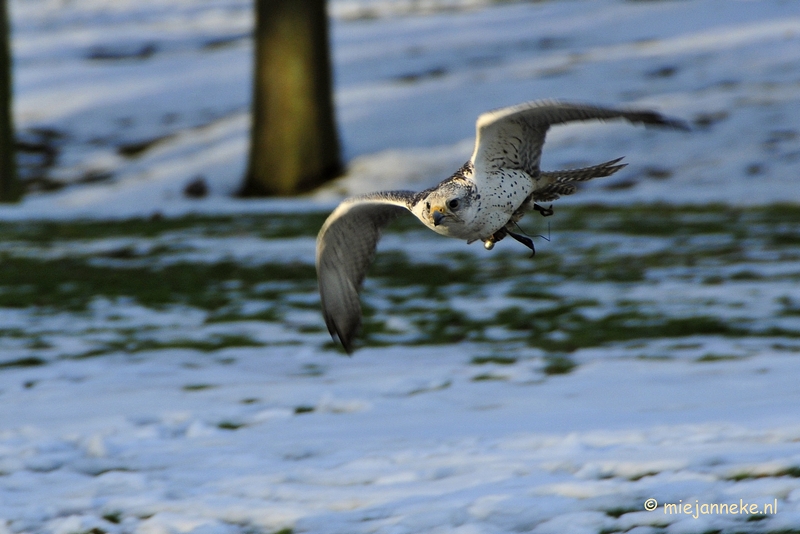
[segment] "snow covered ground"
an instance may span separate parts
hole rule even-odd
[[[572,209],[556,212],[551,243],[542,242],[533,261],[517,243],[502,242],[493,252],[442,239],[412,222],[387,234],[364,294],[368,320],[362,349],[349,359],[332,346],[317,309],[312,239],[322,217],[288,214],[112,223],[80,222],[7,224],[2,228],[0,374],[0,510],[10,532],[278,532],[618,532],[780,531],[800,525],[800,464],[797,371],[800,348],[800,301],[795,290],[800,274],[800,209],[787,207],[734,210],[724,207],[662,208],[645,224],[634,224],[653,207]],[[740,499],[763,514],[664,514],[664,504],[738,504]],[[650,497],[662,504],[650,513],[642,507]]]
[[[800,55],[800,3],[789,1],[627,1],[331,0],[338,119],[350,168],[346,176],[306,199],[246,201],[230,199],[243,174],[248,127],[251,3],[237,0],[14,0],[13,14],[17,124],[24,144],[23,168],[33,192],[18,206],[0,206],[0,528],[0,532],[72,534],[396,533],[619,532],[800,532],[800,291]],[[693,133],[647,130],[624,125],[574,125],[553,130],[544,155],[545,168],[594,163],[625,155],[629,168],[556,204],[555,217],[523,221],[532,234],[543,233],[532,261],[516,243],[504,241],[492,252],[437,236],[410,220],[387,232],[363,294],[367,321],[361,349],[348,359],[331,343],[318,310],[313,264],[314,236],[330,206],[343,194],[385,187],[422,187],[437,182],[469,157],[475,117],[487,109],[543,97],[653,107],[694,123]],[[211,186],[205,199],[185,198],[184,187],[200,176]]]

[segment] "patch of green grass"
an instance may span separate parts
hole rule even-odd
[[[23,329],[16,328],[12,328],[6,329],[0,328],[0,337],[16,338],[17,339],[27,338],[30,335]]]
[[[316,325],[311,325],[308,324],[304,325],[296,326],[296,330],[301,333],[322,333],[327,331],[324,326]]]
[[[227,421],[222,421],[216,426],[223,430],[236,430],[247,425],[242,423],[238,423],[226,420]]]
[[[628,477],[628,480],[633,482],[638,481],[646,477],[649,477],[658,475],[660,473],[657,471],[649,471],[641,473]]]
[[[509,238],[494,251],[443,253],[434,249],[427,257],[380,249],[367,280],[378,286],[379,305],[366,306],[362,344],[379,346],[407,339],[408,332],[394,332],[387,326],[386,315],[404,315],[418,331],[411,344],[449,344],[464,341],[485,341],[485,329],[499,325],[529,344],[554,353],[568,353],[580,348],[630,340],[699,335],[775,335],[800,338],[800,332],[775,329],[761,333],[716,317],[673,318],[641,313],[641,301],[604,318],[585,317],[581,309],[598,303],[576,303],[547,291],[549,285],[566,281],[635,284],[665,276],[653,270],[674,268],[666,276],[717,283],[763,280],[752,263],[795,260],[800,229],[800,206],[786,204],[742,209],[721,205],[685,206],[642,204],[626,206],[558,206],[552,221],[553,236],[570,231],[558,243],[543,245],[532,260]],[[176,250],[157,240],[144,246],[124,246],[105,254],[105,258],[71,257],[55,259],[17,257],[0,252],[0,307],[36,308],[43,313],[66,310],[84,312],[95,297],[131,298],[148,307],[185,305],[209,311],[207,323],[251,320],[277,322],[296,309],[318,309],[318,301],[304,298],[317,292],[314,264],[273,262],[262,265],[243,265],[231,260],[208,263],[184,261],[166,266],[158,257]],[[117,221],[16,222],[0,223],[0,239],[43,247],[53,243],[119,237],[158,238],[170,233],[169,244],[181,236],[284,238],[315,236],[328,213],[319,212],[212,217],[146,218]],[[452,308],[450,300],[457,296],[490,295],[498,285],[509,298],[534,299],[553,306],[539,312],[512,307],[487,320]],[[81,356],[90,357],[115,351],[130,352],[176,347],[210,352],[225,346],[212,339],[193,343],[183,340],[161,343],[128,336],[116,342],[105,343]],[[406,234],[409,239],[438,240],[413,217],[401,217],[386,232]],[[638,251],[626,245],[626,236],[651,237],[663,249]],[[252,315],[240,312],[242,301],[280,302]],[[31,338],[29,349],[51,349],[40,336]],[[799,313],[797,304],[788,303],[778,313],[789,317]],[[298,327],[301,333],[324,332],[321,324]],[[529,217],[522,221],[530,224],[540,232],[543,227],[539,218]],[[733,266],[732,275],[714,277],[725,266]],[[29,333],[7,331],[0,335],[28,338]],[[769,250],[768,260],[750,251]],[[228,346],[258,346],[254,340]],[[736,264],[745,258],[748,266],[736,271]],[[596,241],[594,235],[612,236],[610,240]],[[285,299],[298,294],[303,298]]]
[[[753,215],[754,219],[763,224],[776,225],[783,223],[797,223],[800,219],[800,204],[794,203],[776,203],[771,205],[748,208],[747,213]]]
[[[0,224],[0,237],[4,242],[18,240],[45,244],[60,240],[93,239],[120,237],[155,237],[168,233],[185,231],[197,235],[218,237],[246,235],[255,235],[267,238],[289,238],[316,235],[328,214],[324,211],[299,215],[278,213],[268,214],[240,214],[233,216],[205,216],[191,215],[174,218],[161,217],[135,218],[120,220],[103,220],[101,225],[97,220],[4,222]]]
[[[777,299],[777,301],[781,306],[781,309],[779,313],[782,316],[800,316],[800,303],[788,296],[783,296]]]
[[[587,318],[571,306],[561,306],[527,313],[519,309],[507,309],[498,314],[497,321],[514,330],[527,330],[529,343],[534,346],[553,352],[573,352],[581,348],[598,346],[613,342],[621,342],[642,339],[686,337],[697,335],[718,335],[735,337],[754,333],[746,329],[729,324],[721,319],[709,316],[687,317],[677,318],[646,314],[634,311],[617,312],[600,318]],[[559,333],[556,337],[550,336],[551,333]]]
[[[120,524],[122,521],[123,512],[119,511],[112,511],[114,512],[109,512],[102,515],[102,518],[111,523],[116,524]]]
[[[559,301],[563,298],[559,296],[536,287],[535,285],[528,281],[516,282],[512,287],[508,294],[508,296],[517,298],[535,300]]]
[[[213,352],[227,348],[242,347],[261,347],[265,344],[244,335],[222,335],[203,340],[180,339],[161,342],[154,340],[143,340],[131,347],[126,347],[126,352],[133,353],[147,351],[170,349],[188,349],[197,350],[203,352]]]
[[[764,473],[742,472],[733,475],[727,478],[727,480],[738,481],[774,477],[782,477],[786,476],[794,478],[800,478],[800,466],[791,466],[772,473]]]
[[[514,357],[491,355],[486,356],[476,356],[471,359],[470,363],[474,365],[494,364],[503,365],[511,365],[517,363],[517,359],[518,358]]]
[[[648,267],[648,257],[628,255],[611,258],[593,258],[583,255],[580,261],[565,264],[558,273],[570,280],[593,281],[602,281],[624,283],[640,282],[645,280]],[[660,264],[667,262],[672,263],[677,261],[673,258],[668,258],[664,255],[653,255],[649,263],[655,263],[654,259]]]
[[[641,511],[641,507],[617,507],[605,510],[605,514],[613,518],[617,519],[623,515],[628,513],[639,512]]]
[[[773,350],[792,352],[800,352],[800,345],[789,345],[781,343],[775,343],[770,346]]]
[[[800,466],[790,466],[792,467],[785,468],[777,472],[775,476],[787,476],[795,478],[800,478]]]
[[[779,247],[792,246],[796,246],[800,245],[800,232],[778,232],[771,235],[770,238],[772,244]]]
[[[368,307],[364,307],[365,312],[362,321],[359,344],[363,346],[377,347],[386,346],[390,344],[384,337],[392,333],[386,326],[386,321],[377,319],[373,316],[371,311],[366,311]],[[324,327],[318,327],[320,329],[310,333],[325,332]]]
[[[216,388],[217,386],[209,384],[189,384],[182,387],[183,391],[192,392],[202,391],[210,389]]]
[[[614,340],[620,340],[646,338],[688,337],[698,335],[708,335],[739,336],[748,334],[747,330],[732,325],[719,318],[708,316],[682,317],[662,317],[622,313],[624,314],[613,314],[600,321],[599,328],[608,328],[609,332],[608,337]],[[605,337],[601,333],[600,338]]]
[[[14,360],[7,361],[0,363],[0,369],[18,368],[31,367],[41,366],[47,364],[47,361],[37,357],[27,357]]]
[[[32,339],[27,345],[29,349],[38,350],[48,349],[53,348],[52,344],[41,338],[37,336]]]
[[[545,356],[545,365],[542,370],[545,375],[557,375],[568,374],[574,370],[578,365],[573,360],[566,356],[560,355]]]
[[[725,354],[707,353],[695,359],[695,362],[702,363],[715,362],[724,361],[739,360],[743,358],[737,355]]]
[[[109,298],[132,297],[144,306],[164,306],[172,304],[183,304],[207,310],[216,310],[237,303],[241,298],[241,293],[266,280],[292,281],[299,288],[313,289],[317,281],[314,265],[297,263],[272,263],[256,266],[248,266],[229,261],[213,263],[178,263],[161,267],[112,267],[96,265],[85,259],[67,258],[53,260],[13,257],[4,254],[0,259],[0,307],[21,308],[34,306],[75,311],[83,311],[96,296],[105,296]],[[234,291],[226,288],[225,283],[234,279],[241,283],[241,289]]]
[[[508,376],[499,375],[491,373],[482,373],[472,377],[471,379],[473,382],[490,381],[504,381],[508,380]]]
[[[253,313],[243,313],[236,311],[228,311],[220,313],[214,313],[208,316],[205,321],[208,324],[212,323],[231,322],[253,321],[270,322],[280,322],[283,318],[281,313],[276,308],[269,308]]]
[[[547,332],[555,330],[560,323],[572,322],[574,320],[585,320],[579,312],[580,308],[586,305],[590,306],[596,304],[594,301],[575,301],[560,304],[556,306],[533,311],[526,311],[516,305],[499,311],[495,316],[495,322],[513,331],[529,331]]]
[[[449,380],[437,384],[418,388],[412,390],[407,393],[407,396],[415,396],[420,394],[427,393],[444,390],[449,388],[453,383]]]
[[[792,330],[784,328],[778,327],[771,327],[764,330],[760,330],[751,332],[751,335],[754,335],[766,337],[775,337],[796,338],[800,338],[800,330]]]
[[[679,234],[716,233],[728,233],[731,227],[739,223],[743,210],[724,205],[682,206],[654,203],[650,204],[629,205],[623,208],[593,204],[557,209],[557,215],[563,215],[563,220],[558,221],[558,228],[564,227],[573,230],[589,230],[620,233],[631,235],[662,236],[671,236]]]
[[[147,351],[178,349],[188,349],[208,353],[228,348],[247,347],[263,347],[264,343],[240,334],[229,334],[215,336],[205,339],[176,339],[163,341],[152,339],[139,339],[128,337],[106,342],[102,346],[71,357],[71,359],[85,359],[119,352],[127,354],[134,354]],[[227,362],[222,361],[219,363],[234,363],[235,359]]]
[[[399,251],[385,251],[377,255],[367,277],[381,279],[389,287],[425,286],[431,291],[436,291],[452,284],[473,284],[479,281],[481,271],[477,259],[470,255],[452,255],[448,257],[435,257],[435,262],[425,263],[410,261],[406,253]]]
[[[738,271],[732,274],[730,277],[731,280],[740,281],[749,281],[760,280],[764,278],[761,274],[748,270],[741,270],[743,271]]]
[[[464,313],[447,307],[439,307],[413,321],[420,331],[420,335],[413,344],[433,344],[431,345],[457,343],[469,339],[475,339],[481,336],[485,326],[483,322],[474,320]]]

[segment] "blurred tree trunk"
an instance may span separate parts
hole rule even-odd
[[[253,98],[251,142],[247,174],[241,194],[245,196],[286,195],[309,190],[340,174],[342,169],[338,137],[335,124],[332,91],[332,74],[325,0],[255,0],[256,8],[254,89]]]
[[[10,43],[11,34],[6,0],[0,0],[0,202],[9,202],[19,200],[21,193],[21,188],[17,179],[15,155],[15,143],[12,108],[13,97],[12,74],[12,63]]]

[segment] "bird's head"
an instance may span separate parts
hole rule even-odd
[[[415,207],[415,214],[429,227],[438,233],[449,236],[458,237],[465,237],[471,223],[475,216],[474,212],[475,206],[475,191],[473,185],[463,180],[453,180],[444,182],[435,188],[429,191],[427,195],[420,200]]]

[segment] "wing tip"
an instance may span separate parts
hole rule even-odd
[[[629,164],[625,163],[624,164],[614,165],[607,168],[608,172],[609,172],[608,176],[610,176],[614,174],[620,170],[628,166],[628,165]]]
[[[610,176],[614,174],[620,170],[628,166],[628,163],[620,163],[620,161],[624,159],[624,156],[607,162],[603,165],[604,169],[608,174],[605,176]],[[600,177],[606,177],[604,176],[597,176]]]
[[[348,337],[341,336],[338,332],[334,331],[330,331],[331,339],[336,343],[341,346],[344,351],[348,357],[352,357],[354,351],[353,342],[354,336]]]
[[[336,337],[347,355],[351,357],[354,351],[353,342],[355,335],[344,336],[337,332]]]
[[[667,116],[657,112],[652,111],[650,112],[645,112],[642,121],[646,124],[670,128],[687,132],[693,131],[689,123],[681,119]]]
[[[338,341],[348,356],[352,356],[354,351],[353,342],[360,327],[360,324],[355,326],[355,328],[350,328],[348,333],[343,333],[332,318],[326,315],[325,320],[329,333],[334,342]]]

